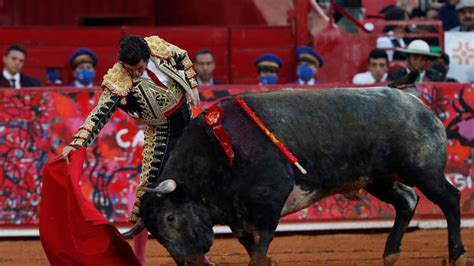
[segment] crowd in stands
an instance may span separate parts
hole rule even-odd
[[[433,32],[433,27],[424,25],[416,27],[396,24],[392,25],[388,23],[383,30],[383,36],[378,37],[368,57],[368,71],[356,74],[352,80],[352,84],[383,84],[401,78],[413,70],[417,70],[420,74],[416,82],[428,81],[435,82],[457,82],[453,79],[446,76],[449,70],[450,57],[441,49],[438,38],[408,38],[403,36],[408,33]],[[456,32],[463,32],[474,31],[474,0],[420,0],[417,7],[410,5],[414,1],[398,0],[398,5],[391,5],[384,8],[379,12],[385,21],[390,22],[404,21],[410,19],[437,19],[441,21],[445,31]],[[3,71],[0,80],[0,87],[9,87],[16,88],[41,86],[35,78],[24,75],[21,71],[27,57],[27,50],[19,44],[12,44],[5,52],[3,58]],[[95,67],[99,60],[93,50],[81,48],[72,53],[69,63],[74,81],[66,85],[70,87],[84,88],[97,86],[93,81],[96,73]],[[298,79],[291,83],[302,85],[313,85],[319,83],[317,76],[318,70],[324,66],[323,56],[311,47],[307,46],[300,46],[295,50],[296,75]],[[213,75],[216,65],[215,57],[210,49],[201,49],[196,52],[193,58],[198,84],[202,86],[207,86],[221,84]],[[263,85],[280,83],[278,77],[279,71],[284,63],[277,54],[267,53],[256,58],[254,62],[257,69],[258,83]],[[338,0],[337,3],[347,8],[352,14],[359,14],[361,0]],[[49,84],[63,84],[56,69],[47,70]],[[325,1],[318,1],[323,7]]]

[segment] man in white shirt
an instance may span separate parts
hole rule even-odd
[[[375,48],[371,51],[369,55],[369,60],[368,58],[369,63],[368,65],[369,71],[361,73],[355,75],[352,81],[353,84],[370,84],[381,83],[385,82],[387,78],[388,62],[388,58],[387,54],[384,50]]]
[[[31,77],[21,74],[20,72],[24,64],[25,59],[26,55],[26,49],[19,45],[14,44],[7,49],[3,58],[4,69],[0,78],[0,87],[6,88],[10,87],[11,88],[32,87],[36,87],[40,86],[39,81]]]

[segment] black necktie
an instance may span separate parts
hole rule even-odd
[[[15,88],[16,86],[15,82],[16,84],[16,81],[13,77],[10,81],[11,85],[11,87]]]

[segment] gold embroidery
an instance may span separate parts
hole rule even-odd
[[[106,124],[108,119],[107,115],[109,114],[103,112],[103,110],[111,111],[110,108],[116,108],[113,106],[114,100],[111,98],[114,97],[108,89],[104,89],[102,93],[97,104],[94,108],[89,114],[84,123],[76,133],[74,138],[70,145],[88,146],[91,142],[92,143],[102,127]],[[110,105],[112,107],[106,107]]]
[[[136,86],[140,86],[143,91],[148,99],[150,103],[150,107],[155,115],[155,119],[161,120],[166,123],[166,117],[163,113],[161,109],[165,109],[168,108],[168,104],[173,100],[173,95],[169,95],[165,94],[166,89],[162,88],[151,82],[144,79]]]
[[[185,53],[185,57],[183,61],[183,65],[185,70],[192,69],[193,64],[192,63],[192,62],[188,56],[186,51]]]
[[[189,79],[190,84],[192,88],[196,88],[198,85],[198,84],[194,78],[190,78],[192,79]]]
[[[158,66],[161,71],[170,77],[175,81],[179,83],[182,87],[188,94],[192,95],[192,89],[189,84],[187,80],[183,77],[174,69],[168,64],[167,65],[166,61],[161,61],[161,62]]]
[[[135,86],[132,91],[134,97],[135,96],[136,97],[141,109],[141,114],[143,122],[144,121],[148,120],[155,119],[146,101],[145,95]]]
[[[129,219],[132,223],[138,219],[140,204],[140,199],[144,194],[145,192],[143,188],[150,184],[154,179],[158,178],[158,175],[161,169],[154,167],[157,163],[161,165],[163,157],[165,153],[168,139],[168,125],[154,126],[146,125],[144,132],[144,148],[142,154],[143,159],[142,164],[142,171],[140,177],[140,183],[137,188],[136,193],[136,200],[131,212]]]
[[[196,75],[195,70],[194,72],[193,68],[189,68],[189,69],[185,71],[186,76],[189,80],[195,77]]]
[[[109,69],[103,79],[102,86],[110,90],[114,94],[120,96],[127,96],[130,91],[132,87],[132,79],[127,71],[120,63],[116,63],[113,67]]]
[[[133,95],[137,97],[137,98],[143,111],[142,119],[137,119],[148,125],[158,125],[166,122],[167,118],[164,114],[175,107],[180,101],[183,96],[183,92],[180,86],[173,80],[168,80],[168,88],[163,88],[158,86],[150,80],[146,79],[140,78],[138,82],[133,89]]]
[[[196,74],[193,68],[191,67],[193,66],[192,62],[189,57],[186,50],[184,50],[174,45],[170,44],[171,53],[174,54],[181,55],[179,56],[184,57],[182,63],[184,68],[186,81],[188,81],[191,88],[197,87],[198,85],[194,78]],[[191,93],[187,90],[186,86],[183,86],[188,93]]]
[[[171,54],[169,48],[168,50],[169,44],[158,36],[149,36],[151,37],[146,37],[144,38],[148,45],[151,51],[151,54],[156,57],[167,60],[171,58]]]
[[[88,138],[91,132],[92,128],[87,128],[90,130],[88,130],[85,128],[80,128],[77,132],[75,136],[76,137],[86,139]],[[91,124],[87,125],[84,126],[91,126]]]

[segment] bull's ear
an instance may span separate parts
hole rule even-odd
[[[162,195],[164,195],[172,192],[176,189],[177,185],[175,181],[171,179],[166,179],[158,184],[155,188],[145,188],[144,190],[148,192],[156,193]]]

